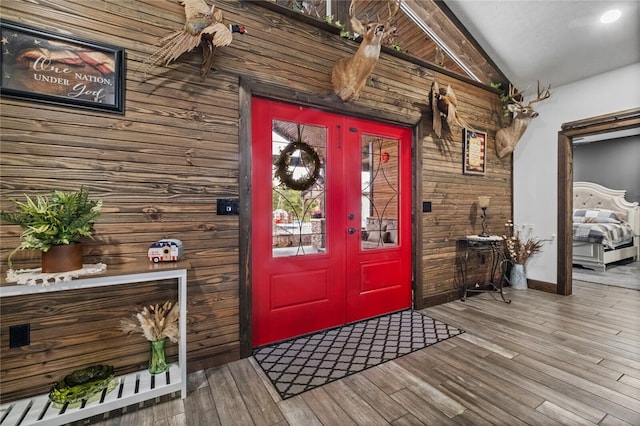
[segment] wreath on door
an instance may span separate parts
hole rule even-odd
[[[301,133],[299,128],[299,133],[298,140],[289,143],[281,152],[275,163],[276,168],[275,175],[285,186],[294,190],[303,191],[307,190],[315,184],[320,174],[321,162],[318,154],[313,147],[301,140]],[[292,176],[297,165],[291,166],[293,154],[297,151],[300,151],[300,157],[302,164],[308,173],[296,179]]]

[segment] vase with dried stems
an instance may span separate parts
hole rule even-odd
[[[148,366],[148,371],[152,374],[158,374],[166,371],[168,367],[165,350],[165,345],[166,339],[162,339],[156,340],[150,342],[151,348],[150,356]]]
[[[151,374],[157,374],[166,371],[168,367],[165,350],[165,343],[167,338],[172,342],[177,343],[179,338],[179,329],[178,325],[179,315],[179,304],[168,301],[161,305],[157,304],[143,307],[140,311],[128,318],[121,320],[120,327],[122,331],[128,334],[135,332],[140,333],[150,342],[150,355],[148,369]]]
[[[532,236],[533,230],[533,225],[529,225],[515,226],[510,219],[505,225],[506,231],[504,236],[506,256],[513,264],[510,275],[510,279],[511,287],[515,289],[524,289],[528,288],[525,267],[526,262],[534,255],[540,252],[543,246],[544,242],[550,240],[541,239]]]

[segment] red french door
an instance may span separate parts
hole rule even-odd
[[[252,331],[254,347],[406,308],[411,305],[411,129],[337,115],[303,107],[257,98],[252,99]]]

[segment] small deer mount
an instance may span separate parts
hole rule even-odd
[[[518,142],[526,130],[530,120],[538,116],[538,113],[531,107],[535,103],[546,99],[551,96],[550,85],[545,89],[541,90],[539,81],[538,80],[537,97],[529,102],[527,105],[524,105],[524,91],[518,93],[510,83],[509,88],[509,103],[507,107],[509,111],[513,113],[512,124],[508,127],[499,129],[496,134],[496,151],[499,158],[503,158],[513,152]]]
[[[349,13],[352,30],[362,36],[362,41],[356,53],[352,56],[339,59],[333,66],[331,78],[334,92],[343,102],[357,100],[365,84],[368,77],[377,64],[383,40],[396,29],[391,22],[400,9],[401,0],[388,0],[388,18],[382,22],[379,18],[375,21],[361,21],[355,15],[355,8],[356,0],[352,0],[349,9]]]
[[[439,137],[441,137],[442,131],[442,118],[445,118],[450,129],[454,124],[464,128],[472,129],[473,128],[462,118],[457,110],[457,98],[453,89],[448,85],[446,89],[441,89],[436,81],[432,82],[431,100],[433,115],[433,127],[435,134]]]

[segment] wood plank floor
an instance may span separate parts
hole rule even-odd
[[[574,295],[565,297],[532,290],[507,290],[514,303],[507,305],[487,294],[471,297],[465,302],[456,301],[423,310],[428,315],[462,329],[466,333],[433,346],[286,400],[282,401],[253,359],[246,359],[189,375],[189,396],[184,400],[174,399],[111,414],[107,418],[91,419],[90,423],[107,426],[180,425],[437,425],[445,424],[476,425],[640,425],[640,291],[574,281]]]

